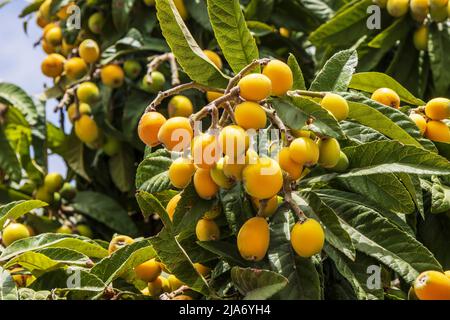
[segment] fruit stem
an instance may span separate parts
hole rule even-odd
[[[311,91],[303,90],[293,90],[287,92],[287,95],[292,96],[306,96],[318,98],[323,98],[326,94],[326,92]]]
[[[285,196],[284,198],[285,202],[289,204],[289,205],[293,211],[297,216],[300,222],[302,223],[308,219],[304,213],[293,199],[292,196],[292,188],[291,184],[292,182],[290,178],[289,178],[287,174],[284,174],[283,185],[283,191]]]
[[[270,62],[270,58],[261,58],[263,59],[258,59],[254,60],[244,68],[232,78],[231,78],[225,91],[226,93],[231,91],[232,88],[238,83],[241,78],[254,69],[258,66],[263,66]]]
[[[164,293],[159,296],[160,300],[170,300],[177,296],[178,295],[183,293],[184,291],[189,290],[189,287],[185,285],[182,285],[181,287],[176,290],[173,291],[169,293]]]
[[[277,114],[276,110],[271,107],[269,103],[266,103],[265,106],[261,106],[268,116],[271,122],[285,135],[286,139],[285,144],[288,145],[294,138],[290,133],[289,131],[281,119]]]
[[[157,70],[162,63],[168,61],[170,65],[172,80],[172,86],[176,86],[180,84],[178,69],[174,54],[172,52],[168,52],[161,55],[150,57],[150,61],[148,65],[147,66],[147,75],[150,75],[153,71]],[[148,77],[148,80],[151,85],[151,77]]]
[[[172,88],[168,89],[169,90],[159,92],[155,99],[152,101],[146,109],[146,112],[155,111],[156,107],[160,105],[165,98],[175,95],[183,91],[191,89],[196,89],[203,92],[210,91],[222,93],[224,92],[224,90],[210,87],[199,84],[195,82],[187,82],[189,83],[184,83]]]
[[[268,199],[262,199],[260,200],[259,201],[259,208],[257,214],[258,217],[263,217],[264,213],[264,211],[266,208],[268,203]]]

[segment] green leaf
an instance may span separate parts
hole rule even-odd
[[[43,207],[48,206],[48,204],[39,200],[30,200],[26,201],[25,200],[21,201],[18,201],[10,203],[4,206],[0,206],[0,230],[2,230],[5,222],[8,219],[14,220],[18,218],[35,209]]]
[[[232,70],[237,73],[254,60],[259,58],[259,52],[255,41],[246,25],[245,19],[238,0],[208,0],[208,12],[216,40],[220,46],[224,55]]]
[[[338,214],[339,218],[346,222],[343,225],[353,240],[356,249],[380,261],[390,268],[395,271],[409,283],[414,281],[420,272],[427,270],[441,270],[442,268],[431,252],[412,236],[397,227],[375,210],[358,203],[350,202],[346,196],[346,192],[334,190],[331,193],[326,190],[317,190],[316,192],[323,201]]]
[[[223,211],[228,223],[228,225],[231,230],[232,234],[237,235],[241,227],[245,222],[247,220],[252,217],[252,213],[250,208],[248,208],[248,201],[245,197],[243,187],[241,184],[237,183],[231,189],[225,190],[220,190],[220,200],[222,205]]]
[[[136,235],[138,231],[134,223],[126,211],[113,199],[104,194],[90,191],[85,191],[81,192],[77,192],[76,198],[74,200],[73,206],[75,210],[99,222],[120,233],[130,235]]]
[[[299,65],[297,60],[293,54],[289,54],[289,56],[287,62],[288,65],[292,71],[293,75],[293,85],[292,90],[306,90],[306,86],[302,71]]]
[[[270,243],[268,251],[268,257],[272,270],[279,273],[288,279],[288,285],[275,297],[284,300],[298,299],[303,300],[318,300],[321,296],[320,282],[319,275],[311,259],[302,258],[296,255],[292,248],[290,240],[290,234],[291,228],[295,222],[291,212],[284,206],[280,207],[271,220],[270,225]]]
[[[307,124],[308,120],[313,119],[312,123],[308,124],[308,129],[322,135],[338,138],[343,136],[342,130],[334,117],[317,103],[307,98],[299,97],[292,97],[289,99],[284,99],[274,98],[272,101],[273,108],[276,110],[278,115],[289,128],[297,130],[303,129]]]
[[[397,19],[389,26],[376,35],[368,44],[369,47],[383,50],[383,52],[387,52],[391,47],[395,45],[396,42],[406,36],[409,32],[411,27],[408,20],[404,17]]]
[[[198,245],[207,250],[222,258],[226,261],[234,265],[243,266],[249,266],[251,263],[243,259],[240,254],[238,250],[236,245],[229,242],[223,241],[198,241]]]
[[[59,147],[55,148],[53,151],[62,156],[66,162],[69,167],[77,174],[89,182],[91,180],[86,171],[84,161],[84,145],[76,136],[73,132],[70,136],[68,136],[64,143]]]
[[[28,251],[10,260],[10,261],[4,266],[8,268],[16,265],[20,265],[24,268],[31,272],[37,272],[35,271],[43,272],[47,272],[61,267],[65,264],[60,262],[52,259],[43,254],[38,252]],[[83,265],[86,266],[86,261]]]
[[[170,272],[187,285],[193,290],[201,293],[205,295],[209,295],[209,288],[207,283],[203,277],[197,272],[192,263],[192,262],[187,253],[180,245],[176,239],[163,229],[157,236],[149,239],[160,259],[166,266]]]
[[[431,204],[431,213],[441,213],[445,212],[450,211],[450,187],[444,185],[437,179],[433,179],[433,183],[431,191],[431,197],[432,195]]]
[[[442,265],[444,270],[450,270],[450,252],[448,249],[448,244],[450,240],[450,214],[429,214],[427,213],[424,220],[419,219],[417,228],[418,230],[418,238],[434,255]]]
[[[209,18],[207,8],[206,0],[184,0],[185,6],[186,6],[191,17],[197,22],[205,29],[209,31],[213,31]]]
[[[45,248],[53,248],[55,247],[71,249],[90,257],[97,258],[102,258],[108,255],[108,251],[90,239],[82,236],[65,234],[44,233],[39,235],[18,240],[13,243],[4,250],[0,256],[0,261],[6,261],[25,252],[39,250]]]
[[[49,291],[44,290],[40,291],[35,291],[29,288],[19,288],[18,291],[19,296],[19,300],[48,300],[48,298],[51,294],[51,292]]]
[[[231,278],[234,284],[242,295],[244,295],[244,300],[266,300],[284,288],[288,284],[288,279],[281,275],[272,271],[248,268],[233,267],[231,271]]]
[[[388,138],[376,130],[368,126],[359,123],[355,121],[344,120],[339,122],[340,125],[346,137],[350,140],[352,145],[358,144],[362,144],[373,141],[382,140],[388,140]],[[342,144],[341,147],[345,147]]]
[[[130,274],[134,277],[134,267],[144,262],[153,258],[156,254],[149,241],[147,239],[138,241],[123,247],[116,251],[111,255],[103,259],[92,268],[90,272],[95,275],[107,285],[120,276],[122,276],[126,273]]]
[[[157,15],[163,35],[179,63],[183,69],[192,80],[204,85],[215,87],[225,87],[228,81],[219,69],[208,59],[191,34],[180,16],[172,0],[156,0]]]
[[[168,230],[171,230],[172,222],[168,214],[165,209],[159,201],[155,196],[144,191],[138,191],[136,194],[136,199],[145,218],[149,217],[154,214],[157,214],[161,219],[164,224]]]
[[[369,143],[353,147],[343,149],[349,159],[349,167],[352,171],[340,175],[340,177],[362,176],[366,175],[384,173],[406,173],[422,175],[450,175],[450,162],[444,158],[434,153],[414,146],[404,145],[396,141],[375,141]]]
[[[109,160],[109,168],[111,177],[114,183],[121,192],[127,192],[131,191],[134,186],[134,176],[135,172],[133,150],[127,146],[122,146],[121,150],[116,155],[112,156]]]
[[[325,64],[322,70],[317,75],[310,86],[310,90],[315,91],[346,91],[351,80],[357,64],[358,62],[357,54],[355,50],[344,50],[333,55]]]
[[[434,93],[435,96],[448,96],[450,89],[450,74],[446,71],[447,67],[450,63],[450,58],[448,53],[450,49],[450,31],[448,27],[438,28],[438,24],[432,24],[430,26],[428,47],[428,51],[432,74],[435,92]]]
[[[164,150],[165,149],[160,149],[153,153],[148,157],[145,158],[140,164],[137,169],[136,178],[136,185],[137,189],[145,191],[152,193],[158,192],[170,189],[171,185],[170,180],[168,176],[168,170],[172,162],[170,157],[170,153]]]
[[[135,2],[135,0],[112,0],[111,9],[112,7],[112,16],[113,22],[117,30],[121,31],[122,30],[126,30],[128,26],[131,16],[130,14],[133,6]]]
[[[0,267],[0,300],[19,300],[17,288],[15,282],[9,272],[9,271],[4,269]]]
[[[0,154],[0,168],[4,170],[11,178],[11,179],[15,181],[19,181],[22,175],[21,170],[21,166],[19,161],[6,136],[2,126],[0,126],[0,148],[2,151]]]
[[[247,20],[251,20],[266,21],[270,18],[272,11],[274,7],[274,0],[250,0],[246,8],[245,9],[245,15]]]
[[[392,89],[399,95],[401,100],[407,103],[414,105],[423,105],[426,103],[418,98],[417,98],[399,83],[394,79],[387,75],[383,73],[375,72],[362,72],[354,74],[349,85],[350,88],[367,92],[371,93],[378,89],[383,87]]]
[[[405,144],[415,145],[416,146],[421,147],[421,144],[415,139],[406,131],[396,123],[392,121],[389,117],[385,115],[381,112],[376,109],[369,106],[365,104],[357,102],[349,101],[349,118],[353,119],[360,123],[376,130],[386,136],[394,140],[396,140]]]

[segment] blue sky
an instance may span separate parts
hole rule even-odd
[[[51,85],[51,80],[43,76],[40,70],[41,61],[46,57],[40,46],[33,49],[33,45],[40,37],[43,31],[36,25],[34,17],[28,22],[28,34],[25,34],[23,27],[23,19],[18,18],[21,11],[28,3],[28,1],[22,0],[14,0],[0,9],[0,19],[1,23],[0,34],[0,38],[2,45],[0,51],[0,81],[13,83],[21,87],[30,95],[35,95],[42,92],[44,83]],[[59,156],[53,155],[49,159],[49,172],[57,172],[65,174],[66,170],[65,164]],[[49,121],[57,123],[58,119],[57,115],[53,111],[54,101],[47,102],[47,116]]]

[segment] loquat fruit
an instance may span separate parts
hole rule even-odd
[[[291,89],[293,85],[293,75],[291,70],[289,66],[285,63],[279,60],[271,60],[263,69],[262,73],[270,79],[272,87],[272,94],[276,96],[280,96],[285,95],[287,91]]]
[[[161,113],[154,111],[144,113],[139,122],[138,127],[138,135],[142,142],[151,147],[157,146],[160,142],[158,138],[158,133],[163,124],[166,122],[166,119]]]
[[[195,172],[196,168],[191,159],[181,157],[178,158],[170,165],[168,173],[171,184],[175,187],[181,189],[185,188],[190,183]]]
[[[271,95],[272,89],[272,84],[270,79],[266,75],[253,73],[245,76],[239,81],[238,86],[240,91],[240,95],[243,99],[257,102],[265,99]]]
[[[168,150],[181,152],[187,149],[189,146],[193,137],[193,130],[190,123],[189,119],[184,117],[173,117],[164,122],[160,128],[158,132],[158,139]]]
[[[220,237],[220,230],[218,226],[213,220],[205,219],[201,219],[197,221],[196,230],[196,235],[198,240],[201,241],[207,241],[218,240]]]
[[[215,183],[210,174],[210,170],[200,168],[195,172],[193,180],[195,189],[200,198],[208,200],[212,198],[216,195],[219,190],[219,186]]]
[[[324,244],[325,238],[324,231],[320,223],[313,219],[308,219],[302,223],[298,221],[294,226],[291,231],[291,244],[297,254],[302,257],[308,258],[318,253],[322,250]]]
[[[189,98],[185,96],[181,95],[177,95],[173,97],[172,97],[168,104],[168,109],[169,117],[174,117],[178,116],[183,117],[189,117],[193,112],[193,105]]]
[[[372,93],[371,99],[376,101],[380,103],[381,104],[392,107],[396,109],[400,108],[400,98],[397,93],[393,90],[389,88],[379,88]]]
[[[347,102],[344,98],[339,95],[332,93],[327,93],[321,101],[321,103],[320,103],[323,108],[327,110],[339,121],[345,120],[348,116],[349,112],[349,107]]]
[[[260,199],[268,199],[273,197],[281,190],[283,183],[283,177],[281,169],[278,163],[273,159],[266,157],[262,157],[254,164],[248,164],[243,170],[242,174],[245,191],[251,196]]]
[[[250,129],[254,129],[256,130],[264,128],[266,126],[267,118],[266,113],[259,104],[251,101],[246,101],[239,104],[235,107],[235,119],[237,124],[241,127],[246,130]]]
[[[258,261],[262,260],[265,256],[267,252],[269,245],[270,237],[269,226],[265,218],[259,217],[253,217],[248,220],[243,224],[238,233],[237,239],[237,243],[238,249],[242,257],[247,260],[254,261]]]

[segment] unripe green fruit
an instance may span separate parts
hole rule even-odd
[[[92,238],[93,238],[93,232],[91,228],[87,225],[83,224],[79,224],[78,226],[77,224],[77,230],[80,235],[85,237]]]
[[[121,145],[120,141],[113,137],[107,137],[106,139],[106,143],[103,145],[102,150],[109,156],[113,156],[119,153],[120,151]]]
[[[54,200],[53,193],[50,193],[44,186],[40,186],[35,192],[34,197],[37,201],[38,200],[51,204],[53,201]]]
[[[330,168],[334,167],[338,163],[340,156],[340,146],[338,142],[335,138],[327,138],[319,141],[318,145],[319,147],[319,159],[318,163],[325,168]]]
[[[227,189],[231,188],[233,184],[233,180],[229,178],[225,175],[223,170],[224,162],[224,158],[221,158],[214,166],[210,171],[210,175],[212,179],[216,184],[222,188]]]
[[[142,70],[142,66],[141,65],[138,61],[134,60],[128,60],[124,62],[123,68],[125,73],[127,77],[133,80],[137,78],[140,74]]]
[[[4,245],[7,246],[18,240],[29,237],[30,235],[28,228],[24,225],[19,223],[12,223],[5,227],[2,234],[2,240]]]
[[[60,194],[62,198],[68,201],[70,201],[74,199],[76,195],[76,190],[74,186],[72,186],[69,182],[65,182],[63,186],[60,191]]]
[[[60,190],[62,188],[64,181],[62,176],[58,173],[48,173],[44,179],[44,186],[50,194]]]
[[[337,164],[333,167],[330,169],[333,170],[333,171],[341,173],[346,171],[347,170],[349,166],[349,162],[348,158],[344,152],[340,151],[340,155]]]
[[[409,0],[388,0],[387,3],[387,10],[389,14],[393,17],[397,18],[403,16],[408,12],[409,6]]]
[[[65,234],[72,234],[72,229],[67,225],[63,225],[57,229],[56,232],[56,233]]]
[[[100,99],[100,91],[97,85],[91,82],[83,82],[85,83],[81,83],[77,89],[77,96],[80,102],[82,103],[93,104],[96,102]]]
[[[142,83],[142,89],[150,93],[157,93],[162,90],[165,83],[165,79],[164,75],[160,72],[156,71],[152,71],[151,75],[147,75],[143,78]]]
[[[106,21],[104,16],[101,12],[97,12],[95,13],[89,17],[88,24],[88,26],[91,32],[92,32],[95,34],[100,34],[104,25]]]
[[[61,197],[60,193],[56,192],[53,194],[53,198],[52,207],[54,208],[58,208],[61,204]]]

